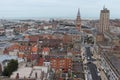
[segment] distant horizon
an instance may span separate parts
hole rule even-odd
[[[6,17],[0,18],[1,19],[76,19],[76,15],[75,17]],[[83,19],[100,19],[98,18],[80,18]]]
[[[14,19],[19,20],[29,20],[27,19],[36,20],[43,20],[48,19],[46,20],[55,19],[68,19],[75,20],[77,18],[75,17],[2,17],[4,18],[0,18],[0,19],[11,20],[16,20]],[[99,18],[98,17],[94,18],[96,17],[92,18],[93,17],[89,18],[83,17],[85,18],[81,18],[81,20],[99,20]],[[120,19],[120,18],[109,18],[112,19]]]

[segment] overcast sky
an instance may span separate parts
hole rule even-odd
[[[113,18],[120,18],[120,0],[0,0],[0,18],[57,18],[61,17],[66,18],[76,18],[76,16],[78,8],[80,8],[81,17],[84,18],[89,18],[94,19],[99,18],[100,11],[103,7],[104,5],[109,9],[111,13],[110,17]]]

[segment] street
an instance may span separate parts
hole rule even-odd
[[[92,78],[92,80],[101,80],[100,76],[98,76],[98,73],[96,65],[94,63],[92,63],[96,60],[91,57],[93,56],[91,52],[90,47],[85,47],[85,58],[87,61],[86,67],[87,65],[89,72],[90,70],[89,74],[91,74]]]
[[[92,79],[95,80],[100,80],[100,76],[98,76],[97,68],[95,64],[91,63],[88,63],[87,65],[92,75]]]

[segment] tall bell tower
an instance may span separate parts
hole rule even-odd
[[[76,29],[79,31],[81,31],[81,19],[80,14],[80,10],[78,8],[78,11],[76,21]]]

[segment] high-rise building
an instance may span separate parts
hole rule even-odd
[[[103,7],[103,10],[101,10],[100,15],[100,20],[99,25],[100,23],[98,30],[99,32],[103,33],[107,31],[109,31],[109,18],[110,12],[107,8]]]
[[[76,21],[76,29],[79,31],[81,31],[81,19],[80,14],[80,10],[78,8],[78,11]]]

